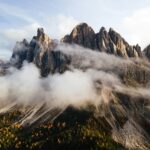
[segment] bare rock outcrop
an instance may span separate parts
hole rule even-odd
[[[70,34],[71,35],[66,35],[65,37],[60,40],[63,42],[72,44],[74,43],[82,46],[88,48],[95,50],[112,54],[122,57],[126,58],[131,57],[140,57],[141,59],[142,55],[141,49],[138,45],[134,46],[129,45],[121,35],[111,28],[110,29],[108,33],[104,27],[102,27],[99,32],[100,33],[95,33],[93,29],[85,23],[82,23],[75,27]]]
[[[144,56],[146,56],[150,61],[150,45],[149,45],[143,50]]]

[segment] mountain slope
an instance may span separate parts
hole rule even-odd
[[[60,42],[52,39],[45,34],[43,28],[38,28],[36,37],[35,35],[29,44],[26,40],[16,43],[10,62],[11,66],[19,68],[19,72],[10,72],[8,76],[6,74],[6,80],[14,85],[9,87],[9,91],[8,96],[10,100],[1,111],[1,119],[2,129],[8,128],[7,130],[19,137],[22,143],[19,148],[23,148],[25,145],[29,145],[31,149],[60,149],[69,147],[69,149],[105,149],[109,150],[118,149],[149,150],[150,132],[149,128],[150,122],[150,97],[149,93],[150,83],[150,64],[145,57],[149,57],[149,47],[145,48],[143,54],[139,45],[132,46],[119,34],[111,28],[108,32],[103,26],[97,34],[94,30],[85,23],[82,23],[75,27],[70,34],[62,38]],[[32,69],[31,64],[34,64],[39,69],[41,74],[40,79],[33,81],[36,76]],[[15,141],[9,145],[3,140],[0,144],[3,148],[7,149],[14,148],[16,144]],[[25,99],[27,95],[27,102],[24,104],[20,98]],[[31,72],[26,72],[24,66],[29,68]],[[19,131],[13,126],[19,124]],[[19,73],[23,71],[23,81]],[[18,79],[11,83],[14,76]],[[6,139],[5,132],[0,131]],[[25,60],[30,64],[23,65]],[[24,85],[27,80],[27,86],[23,89]],[[84,83],[86,86],[86,91],[84,91]],[[53,90],[53,85],[58,91]],[[33,99],[38,101],[33,104]],[[84,105],[79,104],[83,100]],[[24,132],[27,127],[28,133]],[[25,138],[33,136],[31,139]],[[89,85],[92,88],[88,90]],[[66,76],[70,74],[74,76]],[[88,97],[88,101],[84,101]],[[78,93],[78,88],[81,92]],[[34,136],[34,133],[39,136]],[[71,85],[72,82],[76,84]],[[88,84],[85,84],[86,80]],[[58,82],[53,82],[53,80]],[[9,119],[4,119],[5,117]]]
[[[91,27],[84,23],[82,23],[75,27],[72,31],[70,35],[67,35],[63,38],[61,40],[62,43],[75,44],[77,44],[86,48],[92,49],[95,51],[102,52],[106,52],[106,53],[125,58],[139,58],[143,59],[142,63],[137,61],[136,60],[134,64],[126,66],[128,69],[121,70],[120,76],[125,79],[128,77],[128,78],[132,79],[136,82],[144,83],[149,84],[147,81],[149,81],[149,69],[145,69],[145,65],[147,64],[144,60],[143,56],[148,56],[148,51],[146,54],[146,50],[144,50],[145,54],[141,52],[141,49],[139,45],[133,46],[129,45],[118,33],[111,28],[110,28],[109,32],[106,31],[104,27],[102,27],[99,33],[95,34],[95,33]],[[15,66],[20,67],[21,67],[24,60],[25,60],[29,62],[34,62],[41,70],[41,75],[45,77],[46,76],[50,73],[59,72],[63,72],[67,69],[71,62],[71,58],[68,57],[61,52],[59,50],[57,47],[61,44],[60,43],[56,41],[51,39],[45,34],[43,29],[42,28],[37,30],[37,35],[31,40],[30,44],[25,40],[24,39],[21,43],[17,42],[12,56],[11,61]],[[58,49],[56,52],[55,49]]]
[[[81,23],[83,24],[80,24],[73,29],[70,35],[67,35],[60,41],[68,43],[73,43],[78,44],[85,47],[103,52],[105,52],[123,57],[127,58],[128,57],[142,57],[142,54],[141,49],[138,45],[134,46],[129,45],[121,36],[120,34],[119,34],[111,28],[110,29],[108,33],[104,27],[102,27],[99,32],[100,33],[95,33],[92,28],[87,25],[86,23]]]

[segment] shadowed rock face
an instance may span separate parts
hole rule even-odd
[[[108,33],[104,27],[102,27],[99,32],[100,33],[94,33],[93,29],[86,24],[85,23],[81,23],[83,24],[80,24],[73,29],[70,35],[67,35],[61,40],[62,42],[71,43],[69,44],[74,43],[85,47],[88,48],[105,52],[126,58],[131,57],[142,57],[141,49],[138,45],[134,46],[129,45],[121,36],[120,34],[119,34],[111,28],[110,29]]]
[[[133,55],[129,55],[128,52],[128,51],[132,51],[132,47],[130,46],[129,45],[121,36],[119,36],[121,35],[116,32],[111,28],[110,27],[109,33],[108,33],[112,42],[113,44],[114,42],[114,46],[116,49],[117,56],[118,54],[119,56],[127,58],[128,57],[137,57],[136,53],[133,53]]]
[[[148,45],[143,51],[144,55],[150,60],[150,45]]]
[[[65,36],[62,40],[62,42],[73,43],[77,43],[75,44],[81,45],[87,48],[96,49],[97,47],[96,42],[96,38],[95,38],[96,36],[94,30],[85,23],[83,23],[75,27],[72,31],[70,35]]]
[[[16,65],[16,66],[20,68],[21,67],[24,60],[26,60],[28,51],[29,49],[29,44],[25,38],[24,40],[20,42],[16,42],[16,44],[13,50],[12,58],[11,59],[11,63]]]
[[[109,53],[116,54],[116,50],[115,46],[112,42],[108,33],[104,27],[102,27],[99,32],[99,33],[96,34],[96,40],[97,46],[100,51]]]
[[[39,28],[37,31],[37,35],[33,37],[30,43],[28,43],[25,39],[21,42],[17,42],[13,50],[13,52],[11,60],[11,64],[12,64],[19,68],[21,67],[24,60],[35,63],[37,67],[41,69],[41,75],[45,77],[46,76],[50,73],[60,72],[61,73],[65,71],[68,67],[71,61],[71,58],[70,58],[61,52],[59,51],[55,51],[56,48],[59,43],[52,39],[46,34],[44,32],[43,28]],[[95,33],[92,28],[87,25],[86,23],[83,23],[76,26],[69,35],[67,35],[60,41],[62,42],[70,44],[77,44],[84,47],[92,49],[97,51],[104,52],[125,58],[142,58],[144,54],[145,55],[149,58],[150,58],[150,46],[147,47],[144,51],[144,53],[141,52],[141,49],[139,45],[133,46],[129,45],[122,36],[111,28],[110,29],[108,33],[104,27],[100,29],[99,33]],[[139,71],[136,71],[135,66],[133,69],[129,69],[125,74],[127,74],[131,76],[135,79],[135,75],[139,81],[144,82],[143,79],[144,80],[145,73],[139,73]],[[138,79],[140,78],[141,80]]]
[[[41,61],[41,65],[40,67],[41,71],[41,75],[44,77],[48,76],[48,75],[50,72],[53,73],[57,72],[62,73],[66,70],[70,69],[68,67],[69,63],[70,65],[71,59],[59,51],[51,51],[50,53],[46,52],[44,54]]]
[[[54,40],[50,39],[48,35],[45,34],[43,28],[39,28],[37,31],[37,36],[34,36],[29,44],[25,39],[21,42],[17,42],[13,50],[13,54],[11,59],[11,63],[17,67],[20,68],[22,65],[23,61],[25,61],[25,60],[30,63],[31,62],[35,63],[37,67],[39,67],[41,71],[41,75],[44,77],[48,75],[51,71],[51,73],[58,72],[62,72],[67,69],[67,64],[69,64],[70,60],[65,55],[58,51],[56,52],[53,51],[55,48],[57,44]]]
[[[138,126],[135,126],[134,122],[138,123],[143,131],[142,136],[146,138],[143,139],[149,139],[150,135],[149,124],[149,100],[145,97],[135,97],[129,92],[114,91],[105,90],[101,91],[104,92],[105,96],[109,99],[110,103],[101,105],[96,109],[97,113],[94,113],[94,118],[97,123],[111,132],[111,127],[115,126],[116,131],[120,131],[122,128],[128,131],[128,125],[130,125],[129,128],[133,126],[137,130],[139,130]],[[43,29],[40,27],[37,31],[37,35],[33,37],[33,38],[29,44],[25,39],[21,42],[17,42],[11,59],[12,64],[18,67],[21,67],[24,60],[35,64],[40,69],[42,78],[49,75],[49,73],[62,73],[70,68],[74,56],[66,56],[62,51],[56,50],[58,43],[50,38],[45,34]],[[84,47],[97,51],[97,53],[102,52],[108,53],[114,55],[125,58],[142,58],[144,54],[146,57],[150,59],[150,46],[146,47],[142,55],[141,49],[139,45],[133,46],[129,45],[117,32],[110,28],[111,29],[107,32],[103,26],[100,30],[99,33],[95,33],[91,27],[84,23],[82,23],[73,29],[70,35],[66,35],[61,41],[65,43],[72,44],[77,44]],[[111,74],[113,73],[118,76],[124,86],[128,88],[133,87],[150,87],[150,65],[144,60],[132,59],[131,63],[122,67],[116,67],[115,69],[105,70],[106,72]],[[121,143],[125,142],[127,137],[118,136],[117,141]],[[127,134],[130,143],[132,136]],[[88,68],[92,69],[92,65]],[[67,114],[67,118],[71,114]],[[125,62],[128,59],[124,59]],[[101,85],[101,81],[100,83],[96,82]]]

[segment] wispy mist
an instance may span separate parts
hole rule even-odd
[[[102,53],[87,49],[85,49],[75,45],[75,46],[60,45],[55,49],[60,51],[69,57],[71,57],[71,63],[69,67],[70,69],[65,71],[63,74],[57,73],[53,74],[49,74],[48,78],[41,78],[39,70],[33,63],[24,62],[23,67],[19,70],[12,68],[9,69],[9,74],[0,77],[0,92],[1,90],[0,99],[0,113],[4,113],[20,107],[22,112],[25,114],[19,121],[22,125],[29,125],[35,122],[40,119],[44,121],[48,119],[54,120],[58,116],[69,106],[77,108],[85,107],[90,104],[94,105],[98,113],[103,115],[110,124],[112,128],[114,139],[117,139],[120,135],[123,136],[122,141],[127,138],[124,134],[125,129],[117,129],[116,125],[117,119],[110,108],[110,102],[115,98],[115,93],[119,93],[131,96],[132,98],[132,102],[128,102],[132,108],[132,103],[136,102],[140,98],[150,100],[150,94],[148,88],[136,87],[137,88],[129,87],[125,86],[122,82],[119,75],[122,69],[126,69],[128,65],[132,65],[135,63],[131,60],[123,59],[115,56]],[[133,120],[132,115],[128,112],[128,108],[119,102],[114,109],[120,109],[125,117],[129,118],[129,120]],[[137,129],[143,130],[141,126],[134,120],[136,130],[134,131],[142,137],[142,135]],[[133,142],[133,145],[129,145],[125,144],[128,147],[136,147]],[[133,106],[133,111],[137,108]],[[145,106],[142,107],[145,109]],[[102,109],[98,109],[102,107]],[[108,118],[108,114],[110,115]]]

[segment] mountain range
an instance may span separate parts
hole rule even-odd
[[[23,61],[26,60],[29,62],[33,62],[39,67],[46,70],[44,76],[51,72],[55,71],[57,68],[61,70],[61,68],[62,67],[58,66],[63,64],[56,63],[58,59],[62,59],[63,63],[67,65],[67,61],[63,60],[63,54],[54,52],[54,50],[57,46],[59,43],[76,44],[93,50],[94,51],[100,52],[104,52],[127,59],[128,58],[133,58],[150,59],[150,46],[148,46],[143,50],[141,50],[141,48],[138,44],[136,45],[131,45],[118,33],[111,28],[110,28],[108,33],[104,27],[100,29],[99,33],[95,33],[93,29],[85,23],[81,23],[74,28],[70,34],[63,37],[60,41],[60,42],[52,39],[46,34],[44,33],[44,29],[40,27],[37,31],[37,35],[33,37],[29,44],[25,38],[22,42],[17,42],[13,50],[13,52],[11,62],[16,64],[19,68],[21,66]]]
[[[71,149],[75,149],[76,144],[82,149],[113,149],[106,144],[103,148],[101,144],[95,144],[97,147],[91,145],[100,138],[99,130],[104,130],[107,135],[111,135],[111,138],[116,142],[122,145],[115,146],[114,149],[119,149],[147,150],[150,148],[149,142],[150,143],[150,99],[149,91],[150,87],[150,45],[143,49],[142,51],[140,45],[130,45],[121,35],[111,28],[107,31],[103,26],[97,34],[91,27],[85,23],[81,23],[74,28],[70,34],[64,36],[60,41],[58,40],[52,39],[45,33],[43,28],[38,28],[36,37],[35,35],[29,43],[25,38],[22,42],[17,42],[13,50],[12,56],[7,64],[3,62],[0,62],[2,76],[9,74],[9,68],[12,66],[20,70],[24,67],[24,62],[28,62],[30,64],[34,64],[39,69],[41,77],[43,80],[47,77],[60,74],[61,75],[65,74],[68,71],[73,72],[77,70],[82,70],[83,73],[91,74],[94,79],[94,88],[97,94],[101,97],[102,101],[97,107],[89,105],[85,108],[81,109],[76,109],[69,105],[64,111],[55,110],[53,114],[59,112],[54,123],[58,121],[66,122],[69,123],[67,133],[69,130],[71,140],[76,135],[72,132],[80,126],[89,127],[83,143],[82,142],[78,145],[79,140],[72,141],[67,145],[62,142],[64,147],[74,145]],[[42,113],[45,105],[36,110],[38,111],[30,114],[32,115],[31,120],[34,116],[41,114],[42,118],[49,114],[47,110],[46,114]],[[93,139],[90,146],[87,146],[90,142],[88,135],[94,134],[95,141]],[[40,122],[41,117],[39,117],[35,123]],[[30,118],[27,122],[32,125]],[[68,134],[62,138],[68,137]],[[32,76],[32,74],[28,74],[28,76]],[[76,126],[76,122],[80,125]],[[64,87],[67,86],[64,82]],[[61,149],[59,146],[56,148]]]

